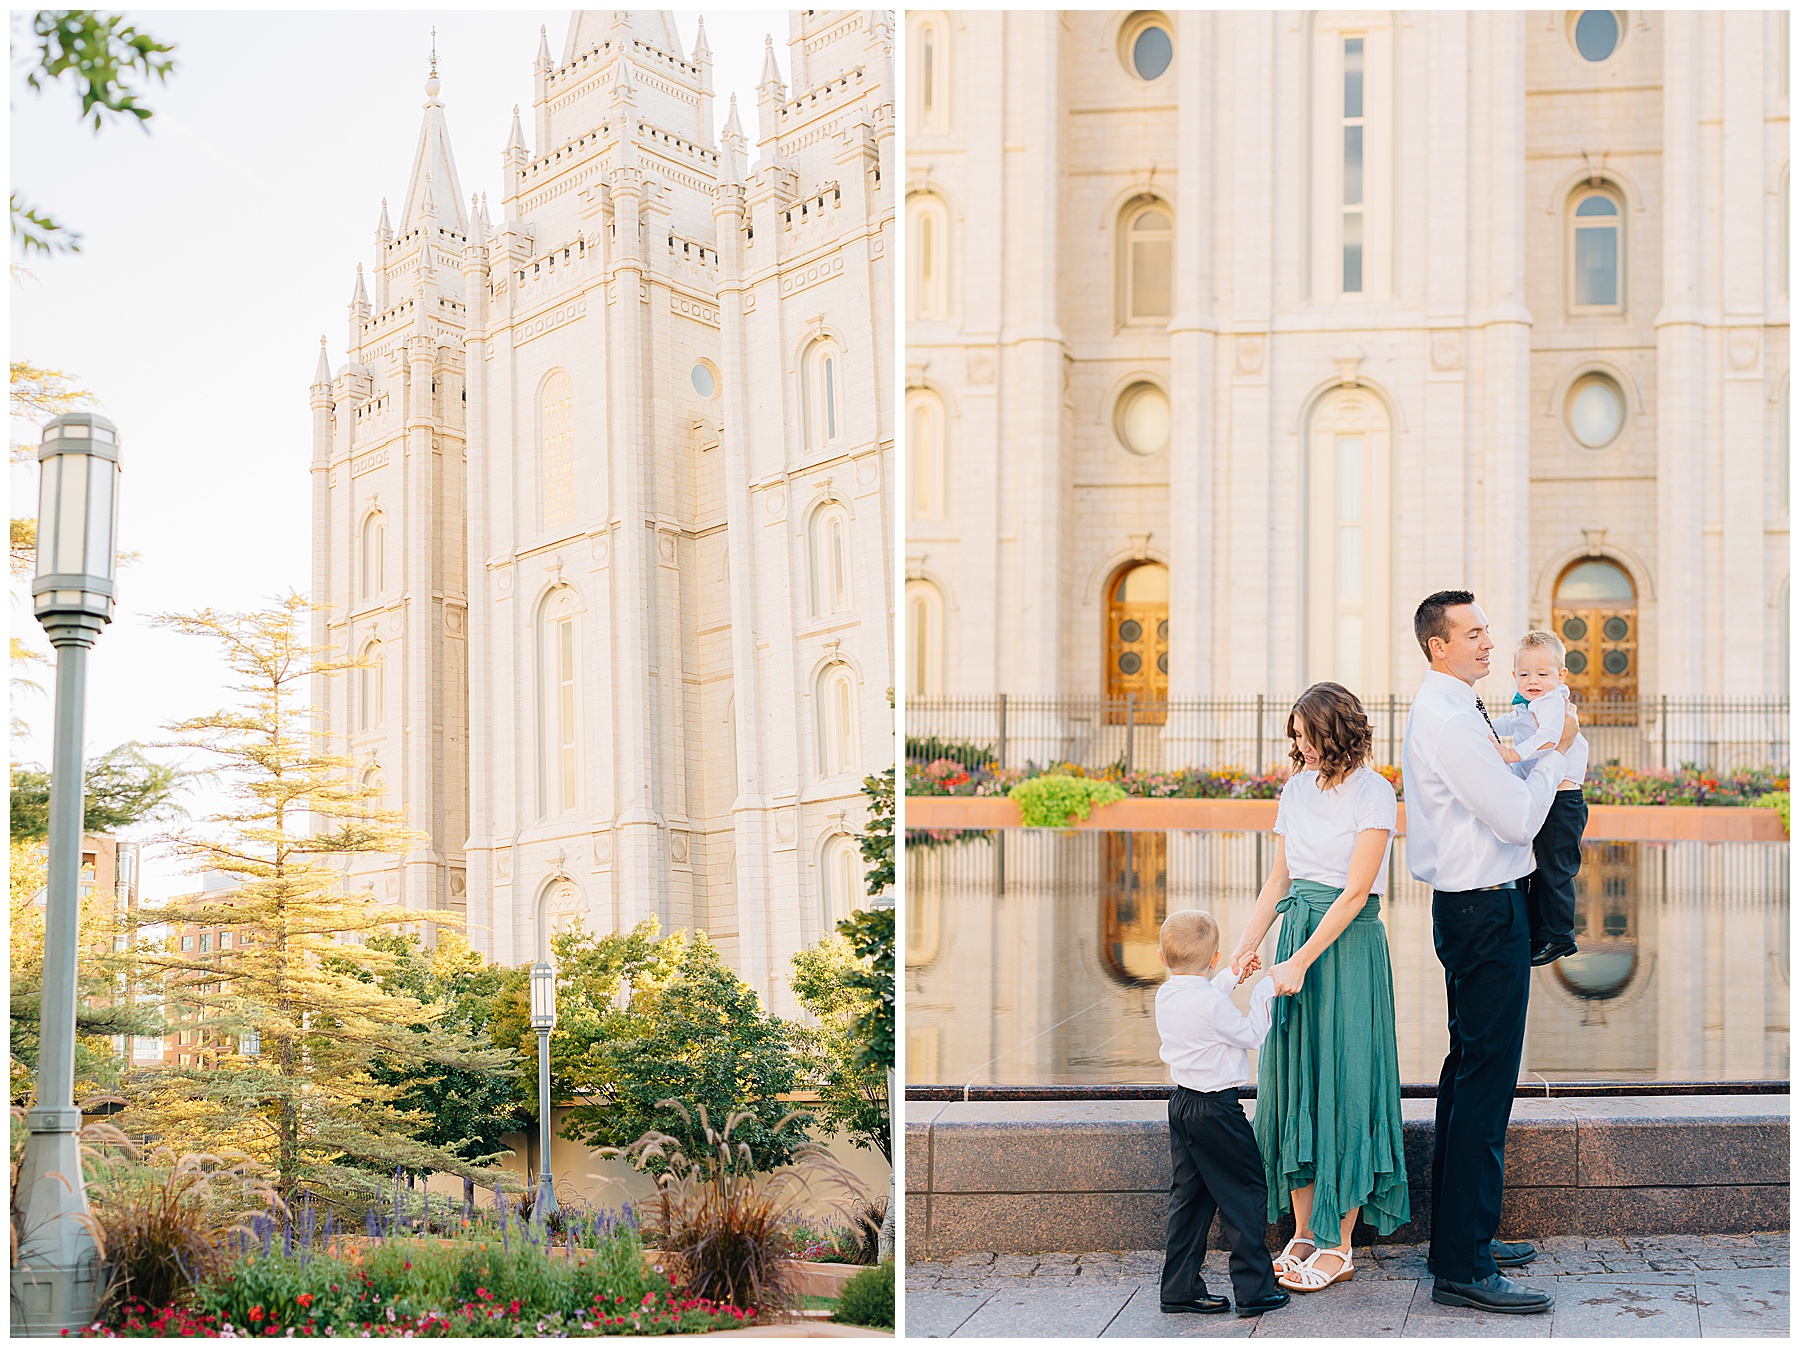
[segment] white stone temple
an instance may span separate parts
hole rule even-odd
[[[1789,565],[1789,20],[1786,11],[907,11],[906,696],[1289,696],[1317,679],[1335,678],[1367,698],[1412,693],[1424,668],[1409,626],[1418,599],[1439,588],[1475,589],[1504,644],[1535,626],[1563,630],[1583,697],[1786,696]]]
[[[380,213],[372,264],[356,271],[345,360],[335,368],[324,349],[311,390],[317,642],[367,658],[370,667],[322,681],[316,697],[332,750],[351,755],[425,836],[405,858],[356,865],[350,882],[413,908],[463,913],[475,948],[508,965],[542,957],[550,931],[575,919],[606,933],[655,914],[665,927],[702,928],[773,1009],[791,1011],[788,959],[865,901],[856,836],[866,819],[862,780],[893,762],[892,649],[894,125],[892,19],[885,11],[794,11],[783,63],[769,44],[754,108],[715,107],[712,56],[703,27],[684,45],[669,11],[575,12],[558,56],[539,41],[533,109],[503,128],[498,201],[463,191],[433,64],[410,182]]]

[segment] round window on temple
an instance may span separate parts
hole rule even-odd
[[[717,395],[719,387],[717,371],[710,361],[700,360],[695,363],[691,372],[691,379],[694,389],[702,398],[711,399]]]
[[[1571,17],[1570,36],[1578,54],[1589,63],[1600,63],[1610,58],[1618,49],[1624,30],[1621,13],[1614,11],[1578,11]]]
[[[1168,446],[1171,427],[1171,411],[1168,396],[1160,387],[1146,380],[1129,385],[1118,399],[1114,414],[1114,429],[1119,442],[1132,453],[1143,456],[1159,453]]]
[[[1571,388],[1565,407],[1565,420],[1570,434],[1584,447],[1598,449],[1612,444],[1622,431],[1625,420],[1625,400],[1619,385],[1605,374],[1591,373],[1579,377]]]
[[[1145,82],[1155,81],[1167,72],[1173,60],[1173,46],[1171,26],[1167,18],[1160,13],[1141,13],[1132,16],[1121,29],[1120,55],[1123,63],[1129,72]]]

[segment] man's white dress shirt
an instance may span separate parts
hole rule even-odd
[[[1248,1050],[1260,1045],[1270,1028],[1270,1002],[1274,994],[1272,979],[1265,975],[1252,990],[1249,1015],[1239,1011],[1229,996],[1239,976],[1225,962],[1212,977],[1172,973],[1158,990],[1155,1004],[1156,1022],[1161,1041],[1160,1056],[1168,1064],[1173,1083],[1197,1092],[1211,1092],[1250,1083]]]
[[[1437,890],[1451,892],[1475,890],[1514,881],[1535,869],[1531,843],[1544,821],[1560,781],[1569,775],[1565,756],[1553,747],[1539,756],[1524,779],[1517,777],[1502,758],[1478,706],[1475,690],[1458,678],[1434,670],[1427,673],[1409,712],[1402,755],[1403,788],[1407,810],[1407,862],[1412,875]]]
[[[1532,758],[1556,746],[1561,739],[1569,697],[1567,686],[1558,686],[1522,706],[1515,704],[1506,712],[1492,718],[1497,734],[1513,736],[1513,747],[1522,760],[1513,766],[1515,774],[1521,777],[1528,775]],[[1563,780],[1584,784],[1589,758],[1589,745],[1584,735],[1579,732],[1564,755],[1567,763]]]

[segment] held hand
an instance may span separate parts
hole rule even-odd
[[[1562,737],[1557,744],[1558,752],[1566,752],[1572,744],[1579,731],[1579,723],[1576,711],[1572,703],[1567,706]]]
[[[1306,970],[1295,959],[1291,958],[1272,967],[1269,972],[1275,995],[1286,996],[1297,994],[1302,988]]]
[[[1261,956],[1253,950],[1245,954],[1234,958],[1234,967],[1238,968],[1240,976],[1239,983],[1243,982],[1262,967]]]
[[[1503,760],[1509,764],[1514,764],[1520,761],[1521,756],[1513,749],[1504,745],[1499,745],[1498,748]]]

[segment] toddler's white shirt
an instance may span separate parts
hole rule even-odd
[[[1516,775],[1523,777],[1528,773],[1531,760],[1549,749],[1553,749],[1561,738],[1569,695],[1567,686],[1558,686],[1525,705],[1493,718],[1496,734],[1514,736],[1513,748],[1520,756],[1520,762],[1512,765]],[[1564,755],[1567,763],[1564,779],[1584,783],[1588,764],[1589,747],[1584,735],[1579,732]]]
[[[1156,1023],[1161,1042],[1160,1057],[1168,1064],[1173,1083],[1195,1091],[1210,1092],[1250,1083],[1248,1050],[1259,1046],[1270,1029],[1270,1002],[1274,994],[1272,979],[1265,975],[1252,990],[1249,1015],[1240,1012],[1229,997],[1238,976],[1226,962],[1214,976],[1172,974],[1158,990],[1155,1005]]]

